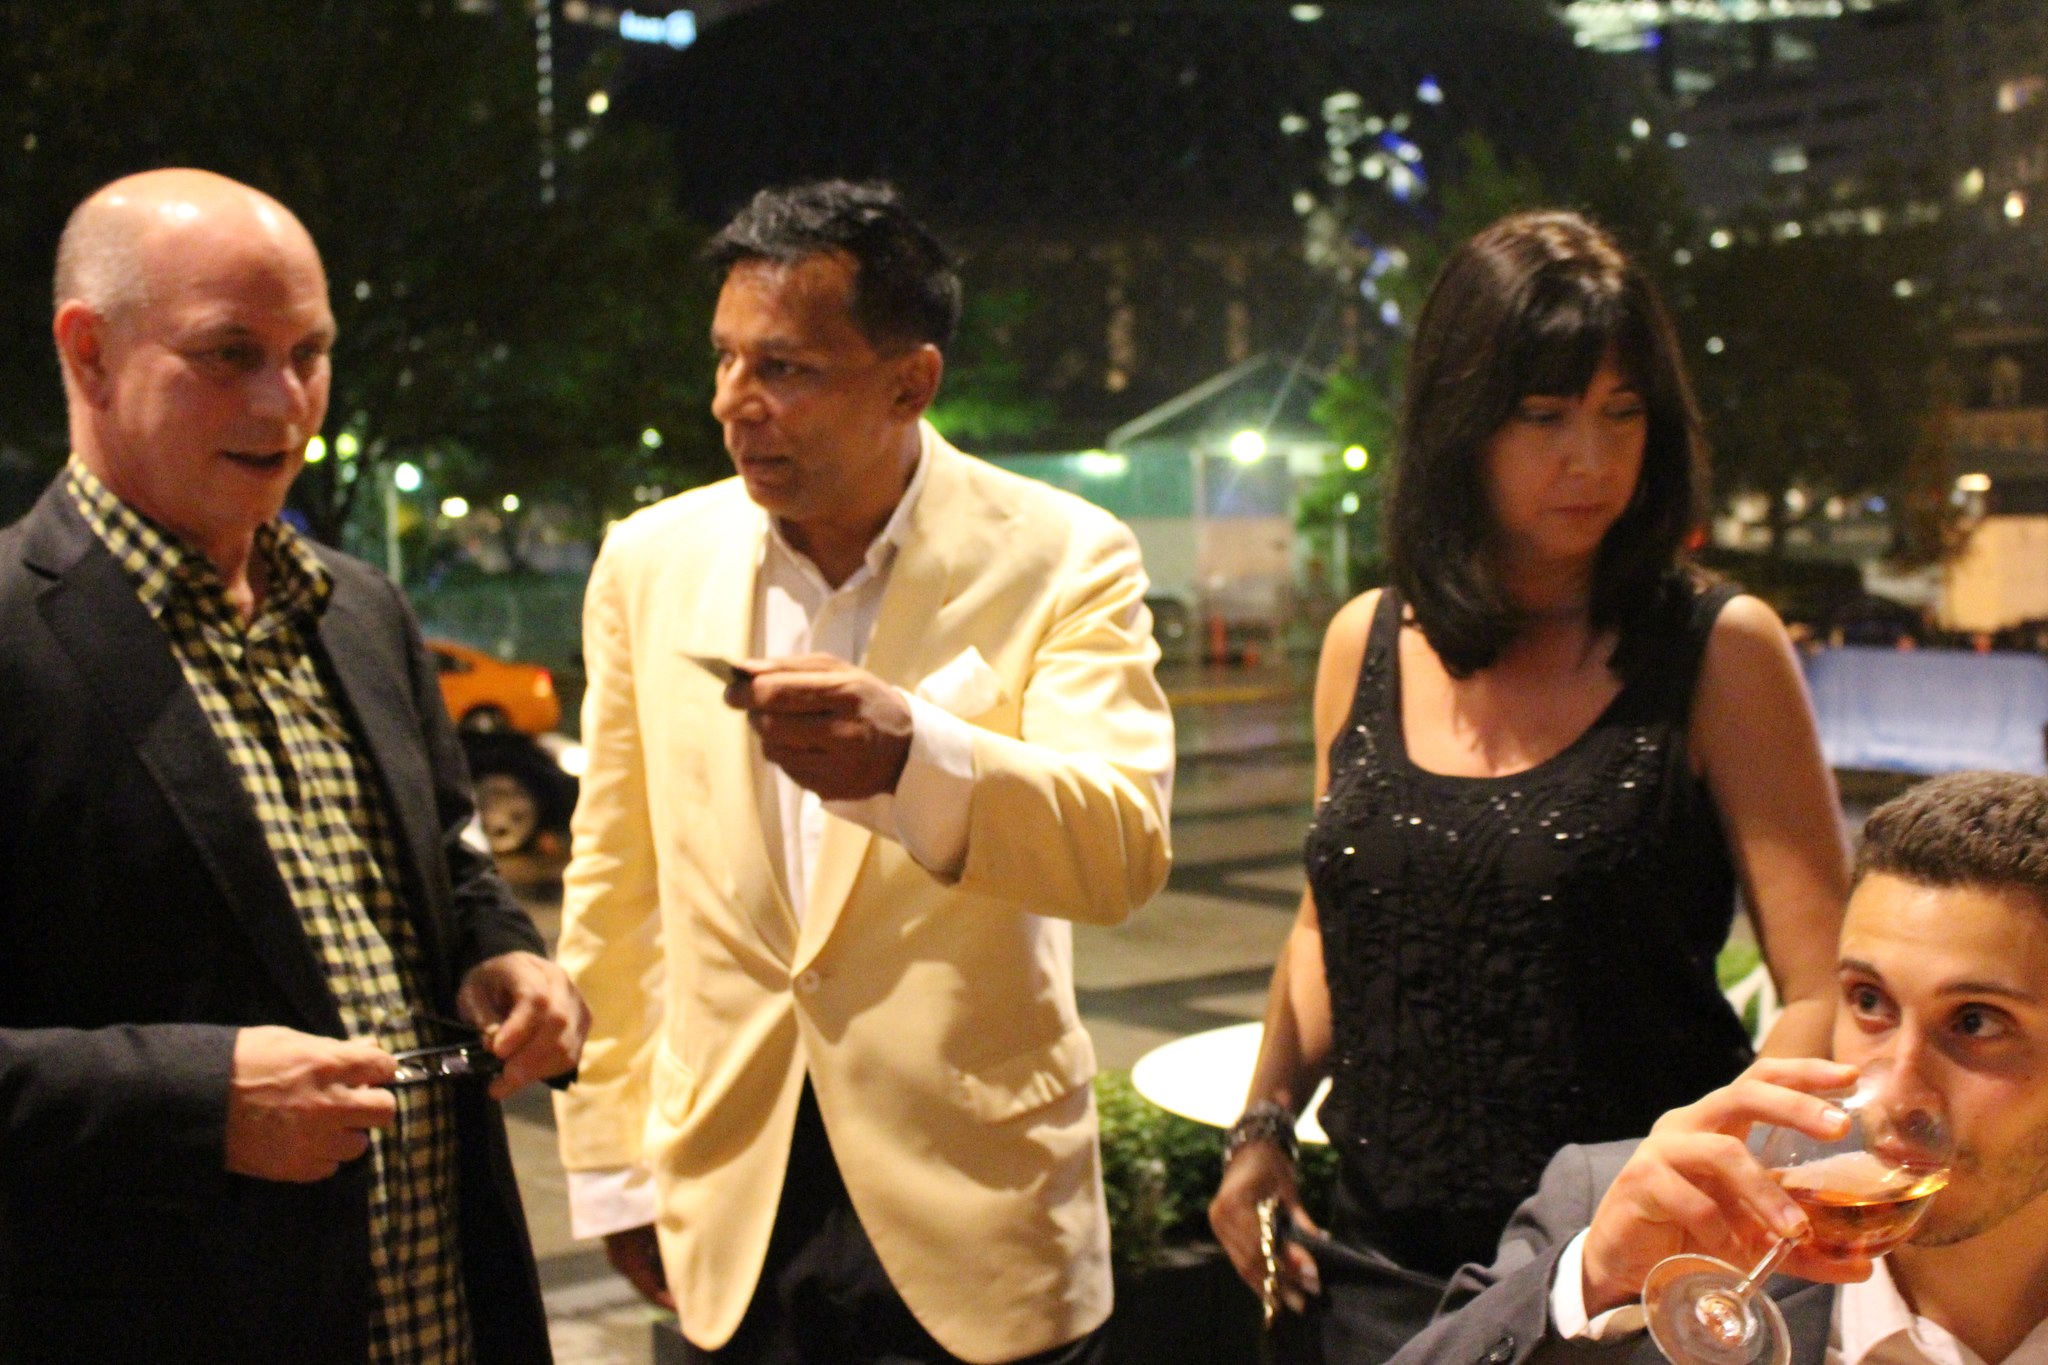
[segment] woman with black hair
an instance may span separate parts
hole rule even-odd
[[[1764,1050],[1799,1054],[1825,1049],[1847,861],[1834,792],[1787,632],[1763,602],[1704,582],[1683,556],[1704,509],[1705,445],[1670,323],[1646,278],[1605,233],[1576,214],[1538,211],[1496,222],[1447,261],[1418,320],[1389,516],[1390,586],[1349,602],[1328,628],[1315,690],[1317,812],[1305,846],[1310,884],[1273,979],[1248,1108],[1232,1132],[1211,1221],[1238,1269],[1256,1288],[1264,1276],[1256,1206],[1266,1199],[1306,1230],[1290,1159],[1292,1117],[1323,1074],[1333,1081],[1320,1117],[1340,1157],[1341,1183],[1331,1233],[1346,1250],[1315,1261],[1297,1244],[1279,1252],[1282,1357],[1364,1364],[1384,1359],[1428,1320],[1444,1281],[1461,1262],[1490,1260],[1500,1230],[1559,1145],[1643,1134],[1657,1115],[1732,1080],[1752,1056],[1743,1027],[1716,987],[1715,958],[1730,929],[1738,883],[1785,1008]]]

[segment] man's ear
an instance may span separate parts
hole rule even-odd
[[[106,399],[110,384],[106,358],[106,319],[80,299],[69,299],[59,308],[53,320],[53,334],[62,369],[68,383],[92,406],[101,406]]]
[[[930,343],[922,343],[896,361],[897,389],[894,402],[896,415],[905,420],[913,421],[922,416],[934,400],[943,374],[944,360],[938,347]]]

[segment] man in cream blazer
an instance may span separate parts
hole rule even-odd
[[[712,331],[720,366],[714,408],[741,476],[646,509],[612,530],[593,573],[585,614],[588,768],[575,824],[560,953],[596,1016],[578,1082],[558,1111],[576,1222],[651,1299],[674,1302],[696,1359],[722,1361],[1099,1362],[1111,1294],[1092,1078],[1096,1059],[1073,1000],[1070,921],[1120,922],[1164,883],[1173,746],[1135,541],[1115,519],[1075,498],[961,455],[920,419],[936,390],[960,295],[945,253],[883,187],[830,182],[760,195],[711,245],[727,273]]]

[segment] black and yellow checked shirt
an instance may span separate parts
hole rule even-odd
[[[372,1039],[392,1050],[424,1045],[416,1013],[425,1003],[423,954],[396,883],[397,845],[376,778],[347,724],[313,632],[332,589],[327,571],[289,528],[277,522],[258,529],[255,550],[268,582],[255,618],[242,622],[210,561],[120,501],[74,458],[65,486],[78,510],[130,579],[142,604],[163,630],[185,676],[254,805],[267,843],[350,1036]],[[410,1365],[469,1365],[471,1348],[458,1259],[456,1146],[451,1098],[444,1086],[401,1088],[396,1124],[372,1136],[370,1361]]]

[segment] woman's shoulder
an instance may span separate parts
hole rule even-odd
[[[1761,655],[1789,649],[1789,636],[1774,610],[1763,600],[1747,593],[1740,584],[1697,569],[1682,569],[1666,578],[1625,626],[1615,654],[1615,668],[1626,680],[1645,680],[1674,699],[1691,698],[1700,684],[1753,662]]]
[[[1360,645],[1369,636],[1372,623],[1386,589],[1375,588],[1362,593],[1346,602],[1333,616],[1325,633],[1323,648],[1326,655],[1332,647],[1356,643]]]
[[[1774,655],[1790,655],[1793,651],[1789,634],[1782,620],[1771,606],[1760,598],[1745,593],[1731,597],[1714,619],[1707,649],[1709,664],[1718,653],[1748,656],[1759,651]]]
[[[1790,634],[1776,611],[1765,600],[1738,589],[1729,594],[1710,621],[1700,653],[1697,684],[1700,703],[1704,709],[1731,709],[1738,713],[1754,706],[1784,703],[1799,687],[1800,666]]]
[[[1782,634],[1785,628],[1779,615],[1765,600],[1748,592],[1737,585],[1727,585],[1724,603],[1714,617],[1713,627],[1716,632],[1727,631],[1739,634]]]
[[[1706,579],[1694,581],[1691,594],[1692,608],[1691,614],[1711,653],[1724,642],[1733,642],[1735,647],[1763,645],[1774,647],[1789,639],[1783,621],[1769,603],[1731,580]]]
[[[1352,599],[1336,612],[1325,632],[1315,684],[1315,710],[1319,729],[1340,724],[1348,711],[1363,666],[1373,624],[1385,591],[1374,588]]]
[[[1783,629],[1776,612],[1761,598],[1751,593],[1742,583],[1715,570],[1690,562],[1683,562],[1664,578],[1659,595],[1667,610],[1697,622],[1702,629],[1722,627],[1724,621],[1737,631],[1763,629],[1773,624]]]
[[[1784,627],[1772,607],[1736,582],[1704,570],[1687,567],[1669,576],[1650,600],[1646,610],[1637,617],[1637,629],[1672,646],[1689,639],[1695,657],[1712,647],[1712,641],[1727,637],[1766,639],[1784,636]]]

